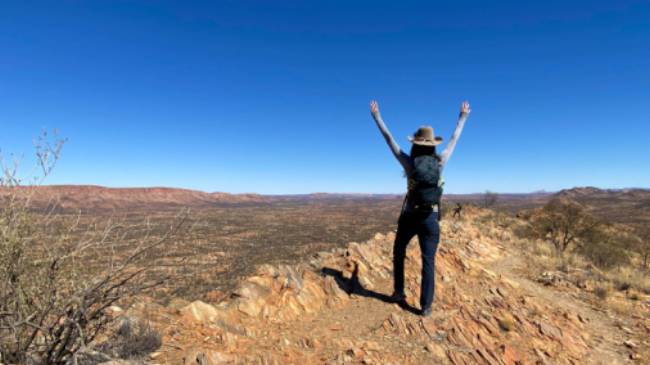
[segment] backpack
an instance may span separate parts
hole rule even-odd
[[[417,206],[429,206],[440,203],[443,190],[441,185],[440,164],[437,158],[429,155],[416,157],[414,160],[414,167],[409,177],[409,195],[413,202]]]

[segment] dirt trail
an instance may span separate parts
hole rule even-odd
[[[518,272],[526,263],[526,257],[515,252],[512,233],[477,221],[474,217],[465,221],[443,223],[443,241],[438,252],[436,270],[437,290],[433,316],[425,319],[415,314],[419,295],[420,256],[416,244],[411,244],[407,253],[406,290],[409,306],[405,308],[386,302],[392,286],[391,252],[394,235],[379,235],[364,244],[351,243],[347,248],[319,254],[296,266],[262,266],[256,275],[246,279],[230,298],[214,305],[196,302],[183,306],[158,307],[150,303],[134,308],[133,313],[153,321],[164,334],[163,349],[151,355],[155,363],[186,364],[529,364],[621,364],[629,362],[630,350],[621,345],[625,337],[616,320],[568,293],[530,281]]]
[[[564,292],[556,288],[545,286],[541,283],[530,280],[525,275],[527,263],[525,257],[517,250],[511,250],[511,255],[503,255],[490,263],[496,272],[507,277],[520,285],[521,289],[533,297],[539,298],[546,302],[580,316],[584,320],[586,333],[591,334],[590,349],[582,360],[584,364],[605,365],[613,365],[626,363],[628,359],[628,353],[624,350],[623,343],[629,337],[619,326],[620,321],[603,309],[594,307],[579,297],[578,292]]]

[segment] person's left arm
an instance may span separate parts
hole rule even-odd
[[[462,103],[460,112],[456,127],[451,138],[443,152],[440,154],[442,164],[445,165],[448,161],[452,154],[455,148],[457,142],[463,130],[466,121],[471,111],[469,103],[466,101]]]

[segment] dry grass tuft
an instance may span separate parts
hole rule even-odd
[[[604,301],[608,298],[609,294],[609,290],[607,287],[603,286],[597,286],[599,287],[595,287],[593,291],[594,295],[601,300]]]
[[[162,344],[162,336],[153,328],[147,323],[141,323],[125,317],[115,332],[108,341],[99,346],[101,351],[114,358],[127,359],[139,359],[158,349]]]

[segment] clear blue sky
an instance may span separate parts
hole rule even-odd
[[[405,149],[409,147],[406,137],[424,122],[448,139],[454,127],[461,100],[469,99],[473,112],[445,173],[447,192],[461,193],[485,191],[519,192],[587,185],[611,188],[649,185],[650,179],[650,3],[646,1],[459,1],[433,2],[385,1],[259,2],[238,1],[174,2],[148,1],[13,1],[0,4],[0,148],[30,157],[31,142],[41,129],[57,128],[69,141],[49,184],[95,184],[111,186],[172,186],[214,191],[275,193],[336,192],[403,192],[406,186],[399,166],[390,153],[368,113],[368,101],[376,97],[389,128]]]

